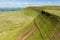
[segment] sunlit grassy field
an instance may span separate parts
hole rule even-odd
[[[0,12],[0,40],[16,40],[16,36],[20,33],[20,31],[23,31],[25,29],[26,30],[25,28],[28,28],[26,26],[31,23],[35,17],[34,15],[30,15],[30,14],[26,15],[27,13],[25,14],[25,12],[21,12],[21,11],[8,11],[8,12],[7,11],[6,12]],[[20,36],[23,33],[21,32]],[[23,28],[24,28],[24,29]]]
[[[57,16],[60,16],[60,10],[45,10],[45,11]]]

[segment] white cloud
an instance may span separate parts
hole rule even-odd
[[[48,4],[52,4],[52,2],[48,2]]]
[[[15,3],[9,2],[0,2],[0,7],[22,7],[24,4],[25,6],[31,4],[27,2],[21,3],[13,2]]]
[[[24,5],[29,4],[31,4],[27,2],[21,4],[26,4]]]
[[[10,2],[6,3],[5,2],[3,3],[0,2],[0,7],[17,7],[21,5],[20,3],[8,3]]]
[[[32,2],[34,3],[28,2],[19,2],[21,3],[17,2],[0,2],[0,7],[23,7],[34,6],[46,5],[51,5],[56,3],[48,2]]]

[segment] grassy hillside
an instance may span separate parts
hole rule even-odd
[[[5,12],[0,12],[0,40],[55,40],[56,39],[56,40],[60,40],[59,37],[60,36],[60,15],[59,15],[60,12],[57,9],[58,9],[57,7],[54,7],[54,9],[52,9],[53,7],[51,8],[51,7],[48,8],[48,7],[29,7],[19,11],[9,11],[7,12],[6,10]],[[44,8],[44,9],[43,8]],[[47,9],[46,9],[47,8]],[[51,8],[51,9],[50,8]],[[56,9],[55,8],[56,8]]]
[[[38,7],[35,8],[31,7],[27,8],[30,9],[31,9],[38,12],[38,16],[34,19],[34,23],[37,27],[38,31],[39,29],[39,33],[37,32],[33,34],[36,36],[31,37],[30,40],[37,40],[37,39],[40,40],[56,40],[54,39],[59,40],[60,40],[60,39],[57,39],[60,38],[56,36],[60,35],[59,33],[60,33],[59,29],[60,31],[60,17],[59,13],[60,13],[57,9],[56,11],[57,7],[56,9],[48,9],[50,8],[46,9],[38,9]],[[41,33],[40,34],[40,35],[37,34]],[[38,35],[38,36],[37,37],[37,35]],[[38,37],[39,36],[41,37]],[[57,37],[58,38],[56,38],[56,37]],[[34,38],[35,38],[36,39],[34,39]],[[39,39],[39,38],[40,38],[41,39]],[[29,40],[29,39],[28,38],[28,40]]]

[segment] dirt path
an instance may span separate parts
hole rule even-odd
[[[18,40],[25,40],[30,37],[37,28],[34,26],[29,30],[27,30],[27,32],[21,36],[21,35],[16,39]]]
[[[57,40],[60,36],[60,33],[56,34],[58,35],[54,35],[53,40]]]

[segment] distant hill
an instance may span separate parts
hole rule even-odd
[[[24,9],[22,8],[0,8],[0,11],[14,11]]]

